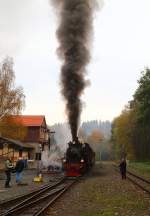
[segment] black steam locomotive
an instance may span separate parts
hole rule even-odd
[[[83,144],[78,141],[78,138],[77,140],[73,142],[69,142],[65,157],[63,161],[63,166],[65,173],[66,176],[79,176],[86,172],[94,165],[95,161],[95,154],[92,149],[88,143],[85,143]]]

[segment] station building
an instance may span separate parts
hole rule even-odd
[[[15,140],[0,136],[0,169],[2,166],[4,159],[9,156],[14,163],[18,160],[19,157],[23,157],[27,159],[31,165],[31,168],[35,163],[36,157],[45,147],[50,148],[50,131],[47,126],[45,116],[40,115],[19,115],[15,116],[12,116],[15,122],[20,124],[26,128],[26,134],[23,140]]]

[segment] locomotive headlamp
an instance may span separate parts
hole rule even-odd
[[[63,159],[63,162],[66,162],[66,159]]]
[[[82,158],[81,160],[82,164],[84,161]]]

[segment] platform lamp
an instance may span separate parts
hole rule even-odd
[[[53,135],[57,132],[53,131],[50,131],[49,134],[50,138],[49,136],[50,140],[49,145],[50,145],[49,148],[50,150],[51,142],[52,137],[53,138],[52,134]]]
[[[36,150],[36,154],[37,168],[37,174],[34,178],[33,181],[38,183],[39,181],[39,183],[43,181],[42,174],[41,176],[40,169],[40,165],[41,157],[42,145],[39,143]]]
[[[40,176],[40,165],[41,157],[42,145],[39,143],[36,150],[36,154],[37,168],[37,175],[34,179],[35,182],[40,182],[41,181]]]

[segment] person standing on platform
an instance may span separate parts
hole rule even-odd
[[[20,157],[17,162],[16,165],[15,169],[16,171],[16,183],[20,184],[21,182],[22,176],[22,172],[24,168],[24,162],[22,158]]]
[[[124,157],[121,161],[120,166],[119,164],[120,170],[120,174],[121,172],[122,179],[126,179],[126,161]]]
[[[7,158],[5,162],[5,171],[6,177],[5,188],[9,188],[10,187],[11,175],[11,171],[13,168],[12,162],[11,162],[10,158]]]

